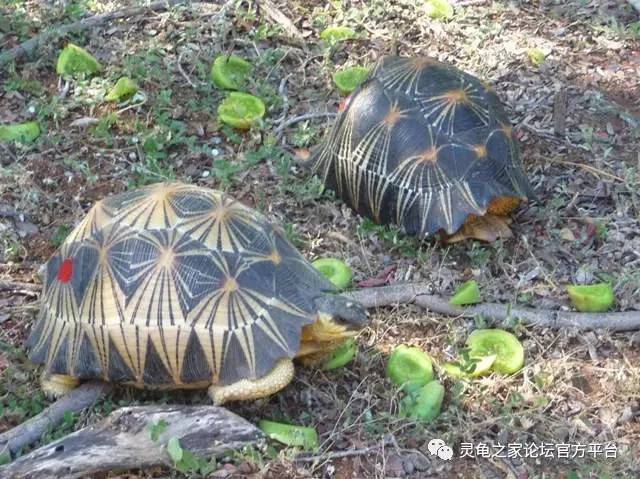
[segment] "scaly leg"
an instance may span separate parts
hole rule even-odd
[[[266,376],[256,380],[252,380],[244,379],[232,384],[224,386],[213,385],[209,387],[208,393],[215,405],[220,405],[230,401],[256,399],[268,396],[275,393],[283,388],[290,383],[294,375],[294,367],[292,359],[282,359],[276,365]]]
[[[75,388],[79,385],[80,381],[78,378],[72,376],[55,374],[51,375],[44,374],[41,379],[41,386],[44,392],[47,396],[56,398],[62,396]]]

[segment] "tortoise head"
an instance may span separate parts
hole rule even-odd
[[[297,357],[302,357],[305,364],[312,364],[320,362],[328,356],[347,339],[355,336],[368,323],[368,316],[363,306],[356,302],[338,295],[327,294],[316,297],[315,302],[318,312],[317,320],[313,323],[304,327],[302,331],[302,338],[300,350]]]

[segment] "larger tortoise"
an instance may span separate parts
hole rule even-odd
[[[317,359],[331,352],[365,323],[366,314],[361,306],[333,293],[333,285],[311,266],[285,238],[282,231],[257,212],[219,192],[174,182],[145,187],[98,201],[45,266],[41,313],[28,341],[31,360],[44,365],[43,389],[56,396],[76,387],[81,379],[95,378],[147,388],[186,388],[209,387],[209,393],[216,405],[232,400],[259,398],[278,391],[291,381],[294,372],[292,358],[298,356]]]
[[[332,129],[325,140],[312,154],[309,164],[325,183],[357,211],[379,223],[400,225],[407,233],[424,237],[444,229],[451,240],[469,237],[491,240],[496,233],[507,235],[510,229],[498,217],[505,216],[533,193],[524,173],[509,121],[496,94],[480,80],[451,66],[429,58],[407,58],[391,56],[382,58],[364,83],[345,102]]]

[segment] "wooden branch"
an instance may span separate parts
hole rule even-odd
[[[640,311],[635,311],[604,313],[584,313],[557,311],[518,307],[494,303],[487,303],[466,307],[451,306],[446,299],[431,294],[427,283],[405,283],[382,287],[366,288],[342,294],[360,303],[366,308],[382,307],[396,304],[413,303],[437,313],[450,316],[461,316],[465,317],[481,315],[496,323],[506,324],[510,318],[517,318],[525,324],[552,328],[607,329],[613,331],[627,331],[640,329]]]
[[[172,438],[177,438],[182,449],[204,458],[219,456],[230,450],[239,449],[263,438],[262,432],[254,425],[224,408],[212,406],[154,405],[138,407],[125,407],[113,412],[104,420],[96,425],[86,427],[61,439],[40,448],[0,469],[0,477],[23,478],[32,479],[58,477],[73,478],[88,477],[104,471],[120,471],[130,469],[145,469],[164,465],[170,467],[173,463],[166,449],[167,442]],[[157,425],[163,420],[167,426],[159,434],[156,441],[151,439],[150,426]]]
[[[187,0],[160,0],[143,7],[132,7],[112,12],[97,15],[64,25],[52,30],[44,32],[28,40],[23,43],[0,54],[0,66],[12,61],[32,52],[41,44],[51,41],[51,37],[65,35],[71,32],[76,32],[95,27],[112,20],[132,17],[148,11],[163,11],[178,4],[187,3]]]
[[[8,431],[0,435],[0,454],[8,451],[12,456],[23,448],[37,442],[48,431],[54,428],[63,421],[65,412],[69,411],[77,413],[89,407],[111,390],[111,386],[107,383],[98,381],[90,381],[75,389],[54,403],[39,414]]]

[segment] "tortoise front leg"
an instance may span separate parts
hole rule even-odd
[[[41,381],[41,386],[45,394],[50,397],[56,398],[62,396],[75,388],[79,385],[80,381],[78,378],[68,375],[52,374],[53,375],[43,374]]]
[[[277,392],[290,383],[294,375],[294,367],[292,359],[281,359],[271,371],[265,376],[256,380],[243,379],[235,383],[224,386],[213,385],[209,387],[208,393],[215,405],[220,405],[230,401],[256,399],[268,396]]]

